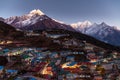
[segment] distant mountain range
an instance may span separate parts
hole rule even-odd
[[[97,39],[105,42],[113,45],[120,46],[120,31],[117,27],[113,26],[110,26],[108,25],[104,22],[103,22],[100,24],[93,23],[93,25],[90,21],[86,21],[84,22],[80,22],[72,24],[70,25],[79,32],[81,32],[85,34],[89,35]]]
[[[16,16],[5,19],[4,22],[13,26],[16,28],[23,30],[38,30],[53,29],[63,29],[73,31],[75,30],[69,25],[65,25],[67,24],[60,23],[44,14],[42,11],[38,10],[33,10],[28,14],[26,14],[22,16]]]
[[[5,19],[4,19],[0,17],[0,21],[4,21],[5,23],[9,24],[17,29],[24,30],[22,31],[29,30],[45,30],[58,29],[62,29],[72,31],[82,32],[81,33],[89,35],[97,39],[102,41],[116,46],[120,46],[120,31],[117,27],[111,26],[108,25],[104,22],[100,24],[92,23],[89,21],[87,21],[75,23],[68,25],[60,21],[53,19],[49,17],[41,11],[38,8],[37,10],[33,10],[29,13],[22,16],[15,16]]]

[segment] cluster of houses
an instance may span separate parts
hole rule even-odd
[[[38,34],[33,32],[28,32],[27,31],[26,36],[38,36],[40,35],[52,38],[54,43],[60,44],[67,50],[56,51],[52,51],[47,48],[28,48],[24,47],[14,48],[8,48],[0,49],[0,57],[2,56],[3,57],[7,59],[6,63],[0,63],[0,80],[1,79],[22,80],[26,79],[35,80],[83,80],[108,80],[112,79],[115,80],[116,78],[119,80],[120,78],[120,55],[118,52],[112,51],[108,51],[96,46],[86,42],[87,41],[81,41],[75,38],[71,38],[68,34],[47,34],[46,32],[42,32],[42,34]],[[2,58],[0,58],[0,62],[2,61]]]
[[[56,52],[50,51],[46,48],[24,48],[4,49],[0,50],[0,56],[4,56],[7,58],[8,62],[6,65],[0,65],[0,79],[4,78],[7,79],[14,77],[14,79],[12,80],[17,80],[17,78],[26,78],[26,74],[27,76],[27,78],[32,76],[34,78],[37,80],[42,79],[49,79],[53,80],[55,79],[62,80],[66,79],[66,80],[85,79],[90,79],[88,80],[94,79],[98,80],[97,79],[101,80],[105,79],[114,78],[114,77],[116,74],[119,79],[120,61],[120,57],[118,53],[116,52],[109,53],[112,55],[108,57],[104,57],[105,51],[103,50],[102,52],[101,50],[97,52],[93,50],[95,49],[93,48],[97,46],[91,46],[92,48],[85,48],[85,52],[84,50],[82,51],[60,51]],[[90,47],[90,43],[89,46]]]

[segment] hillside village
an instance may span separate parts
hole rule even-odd
[[[31,42],[32,44],[37,45],[36,43],[40,43],[42,44],[38,46],[40,47],[34,47],[26,46],[25,48],[25,44],[28,45],[28,44],[22,42],[14,43],[17,41],[6,41],[2,40],[0,44],[2,46],[0,50],[0,79],[9,80],[31,80],[29,79],[36,80],[84,80],[91,80],[96,79],[94,80],[113,79],[120,79],[120,74],[119,76],[120,68],[120,63],[119,65],[120,59],[119,51],[106,49],[103,47],[101,47],[88,42],[85,40],[81,40],[69,34],[56,32],[55,33],[51,32],[47,33],[49,32],[44,31],[40,33],[37,33],[33,31],[29,31],[31,32],[25,32],[24,36],[31,39],[31,38],[40,36],[40,39],[36,40],[36,42]],[[6,45],[9,46],[12,44],[12,45],[16,45],[12,47],[6,47]],[[19,46],[15,46],[19,44]],[[38,38],[33,38],[36,39]]]

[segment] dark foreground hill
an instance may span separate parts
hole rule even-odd
[[[13,27],[12,26],[5,23],[1,21],[0,22],[0,39],[16,39],[25,35],[22,33],[24,32],[18,31]]]

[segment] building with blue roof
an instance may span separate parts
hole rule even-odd
[[[0,66],[0,70],[3,70],[4,68],[4,66]]]
[[[29,80],[38,80],[32,77],[30,77]]]
[[[5,71],[7,72],[6,73],[12,74],[13,75],[18,73],[18,70],[14,70],[10,69]]]
[[[1,74],[4,68],[4,66],[0,66],[0,74]]]
[[[73,66],[78,63],[76,62],[69,62],[71,63],[67,64],[67,66]]]

